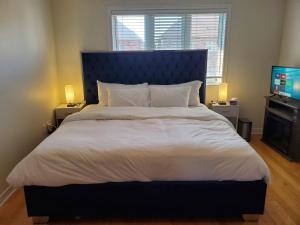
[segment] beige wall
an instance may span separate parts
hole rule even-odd
[[[300,0],[287,0],[287,4],[285,14],[282,43],[281,46],[280,61],[279,61],[281,65],[290,66],[295,66],[300,67]]]
[[[50,15],[50,3],[46,0],[0,0],[0,106],[1,104],[0,116],[0,196],[7,187],[6,179],[7,175],[16,164],[20,160],[34,148],[46,135],[46,130],[43,124],[48,120],[52,118],[53,109],[58,102],[57,89],[57,81],[54,46],[52,24]]]
[[[201,7],[201,3],[218,4],[227,4],[231,5],[232,9],[231,27],[229,39],[228,51],[226,77],[229,84],[229,97],[233,96],[238,97],[241,101],[241,115],[248,117],[254,121],[254,128],[262,128],[264,112],[264,95],[268,95],[269,87],[271,64],[277,64],[278,60],[281,35],[281,30],[285,5],[285,0],[214,0],[206,1],[190,0],[184,1],[160,0],[141,0],[139,1],[127,0],[52,0],[55,35],[57,50],[57,62],[59,78],[60,101],[64,101],[63,85],[68,84],[72,84],[76,87],[77,101],[83,100],[80,55],[80,51],[85,50],[110,50],[109,22],[108,9],[112,7],[156,8],[161,7],[192,7],[197,8]],[[218,89],[215,85],[207,87],[207,102],[217,97]]]

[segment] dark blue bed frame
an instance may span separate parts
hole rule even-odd
[[[137,52],[133,51],[127,52],[86,52],[82,53],[82,60],[84,91],[85,100],[87,104],[98,104],[98,99],[97,86],[96,81],[98,80],[109,83],[136,84],[143,83],[167,85],[168,84],[175,84],[187,82],[195,80],[201,80],[203,84],[200,90],[200,100],[203,104],[205,100],[206,77],[207,61],[207,50],[190,50],[188,51],[141,51]]]
[[[132,218],[147,217],[174,218],[212,216],[234,216],[244,214],[263,214],[267,184],[262,180],[256,181],[164,181],[142,182],[128,182],[97,184],[69,185],[58,187],[24,186],[28,215],[33,217],[46,216],[88,216],[111,217],[128,217]],[[152,84],[175,84],[200,79],[203,83],[200,93],[201,103],[205,102],[205,86],[207,53],[205,49],[195,51],[165,51],[143,52],[88,52],[82,53],[84,92],[87,104],[93,104],[98,102],[96,80],[115,83],[134,84],[146,82]]]

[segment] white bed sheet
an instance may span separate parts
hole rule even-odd
[[[70,184],[86,184],[112,182],[137,181],[199,181],[205,180],[222,181],[226,180],[245,181],[251,181],[263,179],[268,182],[271,178],[266,164],[250,145],[240,137],[232,127],[231,123],[221,115],[213,112],[203,105],[193,108],[162,108],[140,107],[100,107],[96,105],[90,105],[80,112],[69,116],[57,130],[47,138],[16,166],[7,178],[8,183],[16,187],[26,185],[59,186]]]

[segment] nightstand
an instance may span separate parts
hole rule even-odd
[[[227,105],[221,105],[217,103],[213,103],[209,105],[209,108],[215,112],[220,114],[227,118],[234,126],[237,129],[239,113],[239,104],[235,105],[230,105],[228,101],[226,104]]]
[[[67,104],[61,104],[56,107],[55,110],[55,111],[56,122],[57,128],[61,123],[67,116],[80,111],[84,108],[85,104],[83,102],[72,107],[68,107]]]

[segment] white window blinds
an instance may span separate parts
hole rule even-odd
[[[112,21],[113,35],[113,50],[120,50],[118,51],[127,50],[142,50],[146,49],[145,46],[145,19],[143,15],[127,15],[125,16],[114,16]]]
[[[185,32],[184,30],[185,26],[184,21],[184,16],[180,15],[154,15],[154,49],[161,50],[172,49],[176,50],[177,49],[184,49],[184,36]]]
[[[187,13],[173,14],[174,13],[161,14],[150,12],[139,15],[117,14],[112,16],[112,26],[113,50],[159,50],[194,49],[208,49],[207,83],[215,84],[221,82],[223,71],[224,50],[225,40],[226,18],[226,13],[195,13],[191,14]]]

